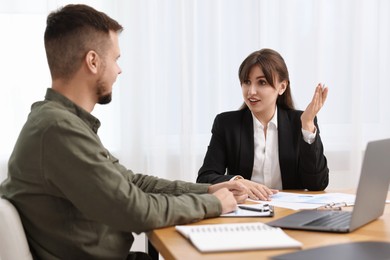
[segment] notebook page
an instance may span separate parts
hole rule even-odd
[[[298,241],[288,236],[282,229],[269,226],[263,223],[234,223],[232,224],[218,224],[204,225],[182,226],[176,226],[176,230],[189,239],[198,250],[202,252],[234,251],[264,249],[289,248],[299,248],[303,245]]]

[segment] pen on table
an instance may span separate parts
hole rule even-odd
[[[322,206],[315,209],[317,210],[321,210],[336,211],[341,211],[342,209],[342,207],[332,207],[326,206]]]
[[[331,203],[321,206],[315,209],[320,210],[328,210],[341,211],[343,206],[344,207],[348,205],[348,204],[344,202],[339,202],[341,203]]]
[[[267,212],[271,210],[268,208],[256,208],[245,206],[237,206],[241,209],[252,211],[261,212]]]

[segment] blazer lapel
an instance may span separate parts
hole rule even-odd
[[[293,130],[291,126],[291,123],[289,119],[287,111],[282,109],[278,108],[278,130],[279,140],[278,144],[279,148],[279,158],[282,180],[283,187],[287,187],[291,184],[296,182],[294,172],[296,168],[296,160],[294,150],[295,145],[293,143],[294,138],[293,137]]]
[[[252,115],[249,109],[245,109],[243,112],[242,118],[240,138],[240,146],[239,150],[240,152],[239,159],[240,157],[239,166],[239,171],[242,176],[247,179],[251,179],[253,169],[254,155],[254,141],[253,120]]]

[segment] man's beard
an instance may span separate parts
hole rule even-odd
[[[107,104],[111,102],[112,98],[112,92],[111,92],[107,94],[103,95],[101,94],[105,92],[105,88],[104,83],[103,83],[99,80],[97,83],[97,93],[96,93],[98,97],[98,104]]]
[[[103,96],[99,96],[98,100],[98,104],[102,104],[101,105],[110,103],[112,99],[112,93],[110,93],[108,94]]]

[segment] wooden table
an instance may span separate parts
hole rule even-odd
[[[174,227],[166,227],[168,228],[157,229],[147,234],[149,243],[156,249],[151,248],[151,256],[157,259],[155,250],[159,252],[163,258],[167,260],[172,259],[183,259],[187,260],[194,259],[239,259],[243,260],[252,259],[266,259],[271,256],[295,251],[298,249],[270,250],[261,250],[234,252],[214,253],[201,253],[186,239],[176,231]],[[303,243],[302,249],[307,249],[321,246],[362,241],[385,241],[390,242],[390,204],[387,204],[383,215],[378,219],[358,229],[351,233],[343,234],[321,232],[290,230],[284,230],[288,235]],[[250,222],[255,222],[259,221],[264,223],[285,216],[296,211],[283,208],[275,208],[275,216],[271,218],[222,218],[222,217],[203,220],[193,224],[212,224]],[[350,208],[345,210],[352,210]]]

